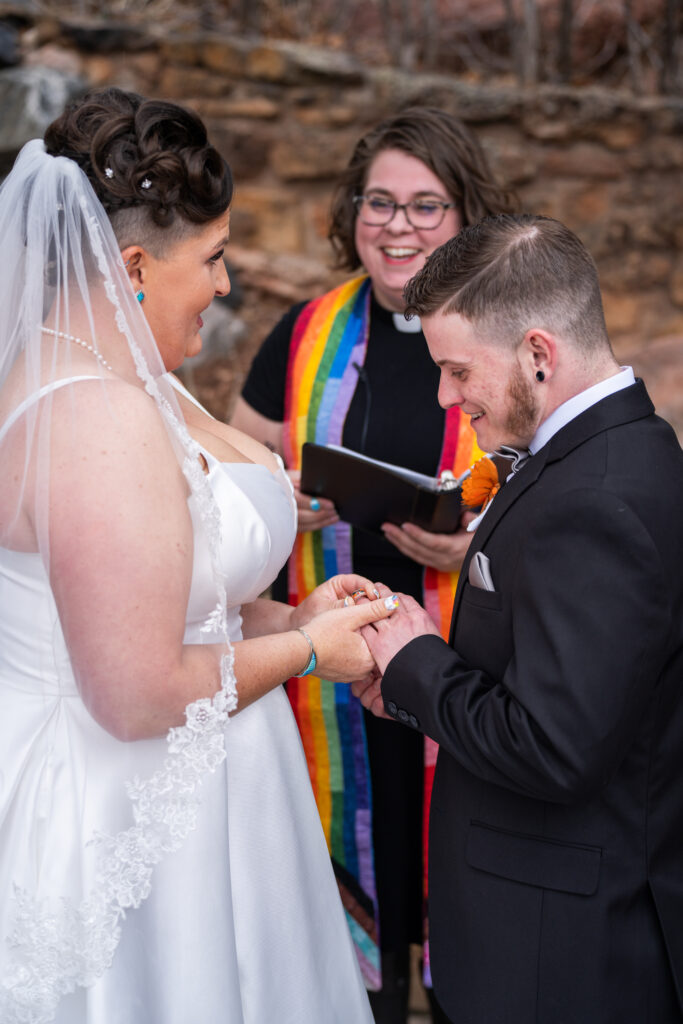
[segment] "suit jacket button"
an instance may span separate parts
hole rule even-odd
[[[409,717],[409,724],[414,728],[419,728],[419,723],[417,718],[412,714]]]
[[[401,708],[398,712],[398,717],[401,722],[407,722],[409,718],[408,712]]]
[[[386,701],[386,709],[389,714],[394,717],[397,715],[398,709],[397,705],[392,701]]]

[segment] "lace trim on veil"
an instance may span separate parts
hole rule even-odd
[[[93,249],[105,282],[106,294],[114,306],[118,329],[127,339],[140,378],[184,450],[183,472],[197,500],[197,505],[210,548],[218,602],[201,629],[227,644],[227,653],[221,658],[221,687],[213,698],[202,698],[186,706],[186,725],[171,729],[167,736],[167,754],[160,768],[147,779],[134,778],[125,784],[134,824],[113,835],[95,834],[89,843],[97,847],[97,870],[92,890],[78,906],[64,897],[51,903],[15,886],[13,897],[16,912],[9,942],[15,955],[0,985],[0,1020],[5,1024],[50,1024],[61,997],[81,986],[91,986],[112,963],[127,910],[139,907],[151,892],[153,868],[164,856],[177,850],[196,825],[201,798],[198,789],[207,772],[214,772],[226,757],[224,730],[237,703],[234,655],[228,636],[225,587],[218,566],[221,521],[218,506],[198,459],[200,450],[153,377],[126,319],[107,260],[97,216],[87,215]],[[78,198],[83,211],[89,207],[83,187]]]

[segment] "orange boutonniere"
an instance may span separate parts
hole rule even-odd
[[[485,509],[500,489],[500,483],[496,466],[490,458],[484,456],[471,467],[470,474],[463,482],[461,491],[463,504],[470,508],[478,508]]]

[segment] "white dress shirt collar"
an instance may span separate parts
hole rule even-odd
[[[529,446],[530,455],[534,455],[561,429],[583,412],[606,397],[634,384],[635,378],[632,368],[627,366],[621,368],[620,372],[588,388],[571,398],[555,409],[547,419],[540,425]]]

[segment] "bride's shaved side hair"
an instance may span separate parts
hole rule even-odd
[[[225,160],[208,141],[206,129],[198,115],[174,103],[146,98],[114,87],[90,92],[70,105],[46,130],[44,140],[48,154],[73,159],[84,171],[109,217],[120,247],[140,243],[158,258],[174,243],[222,214],[230,204],[233,188],[230,170]]]
[[[597,272],[594,261],[577,236],[557,220],[535,215],[499,215],[486,218],[464,229],[430,255],[421,271],[408,282],[404,291],[407,315],[429,316],[438,313],[457,313],[471,322],[492,341],[516,347],[530,327],[542,328],[562,336],[586,352],[609,347]]]

